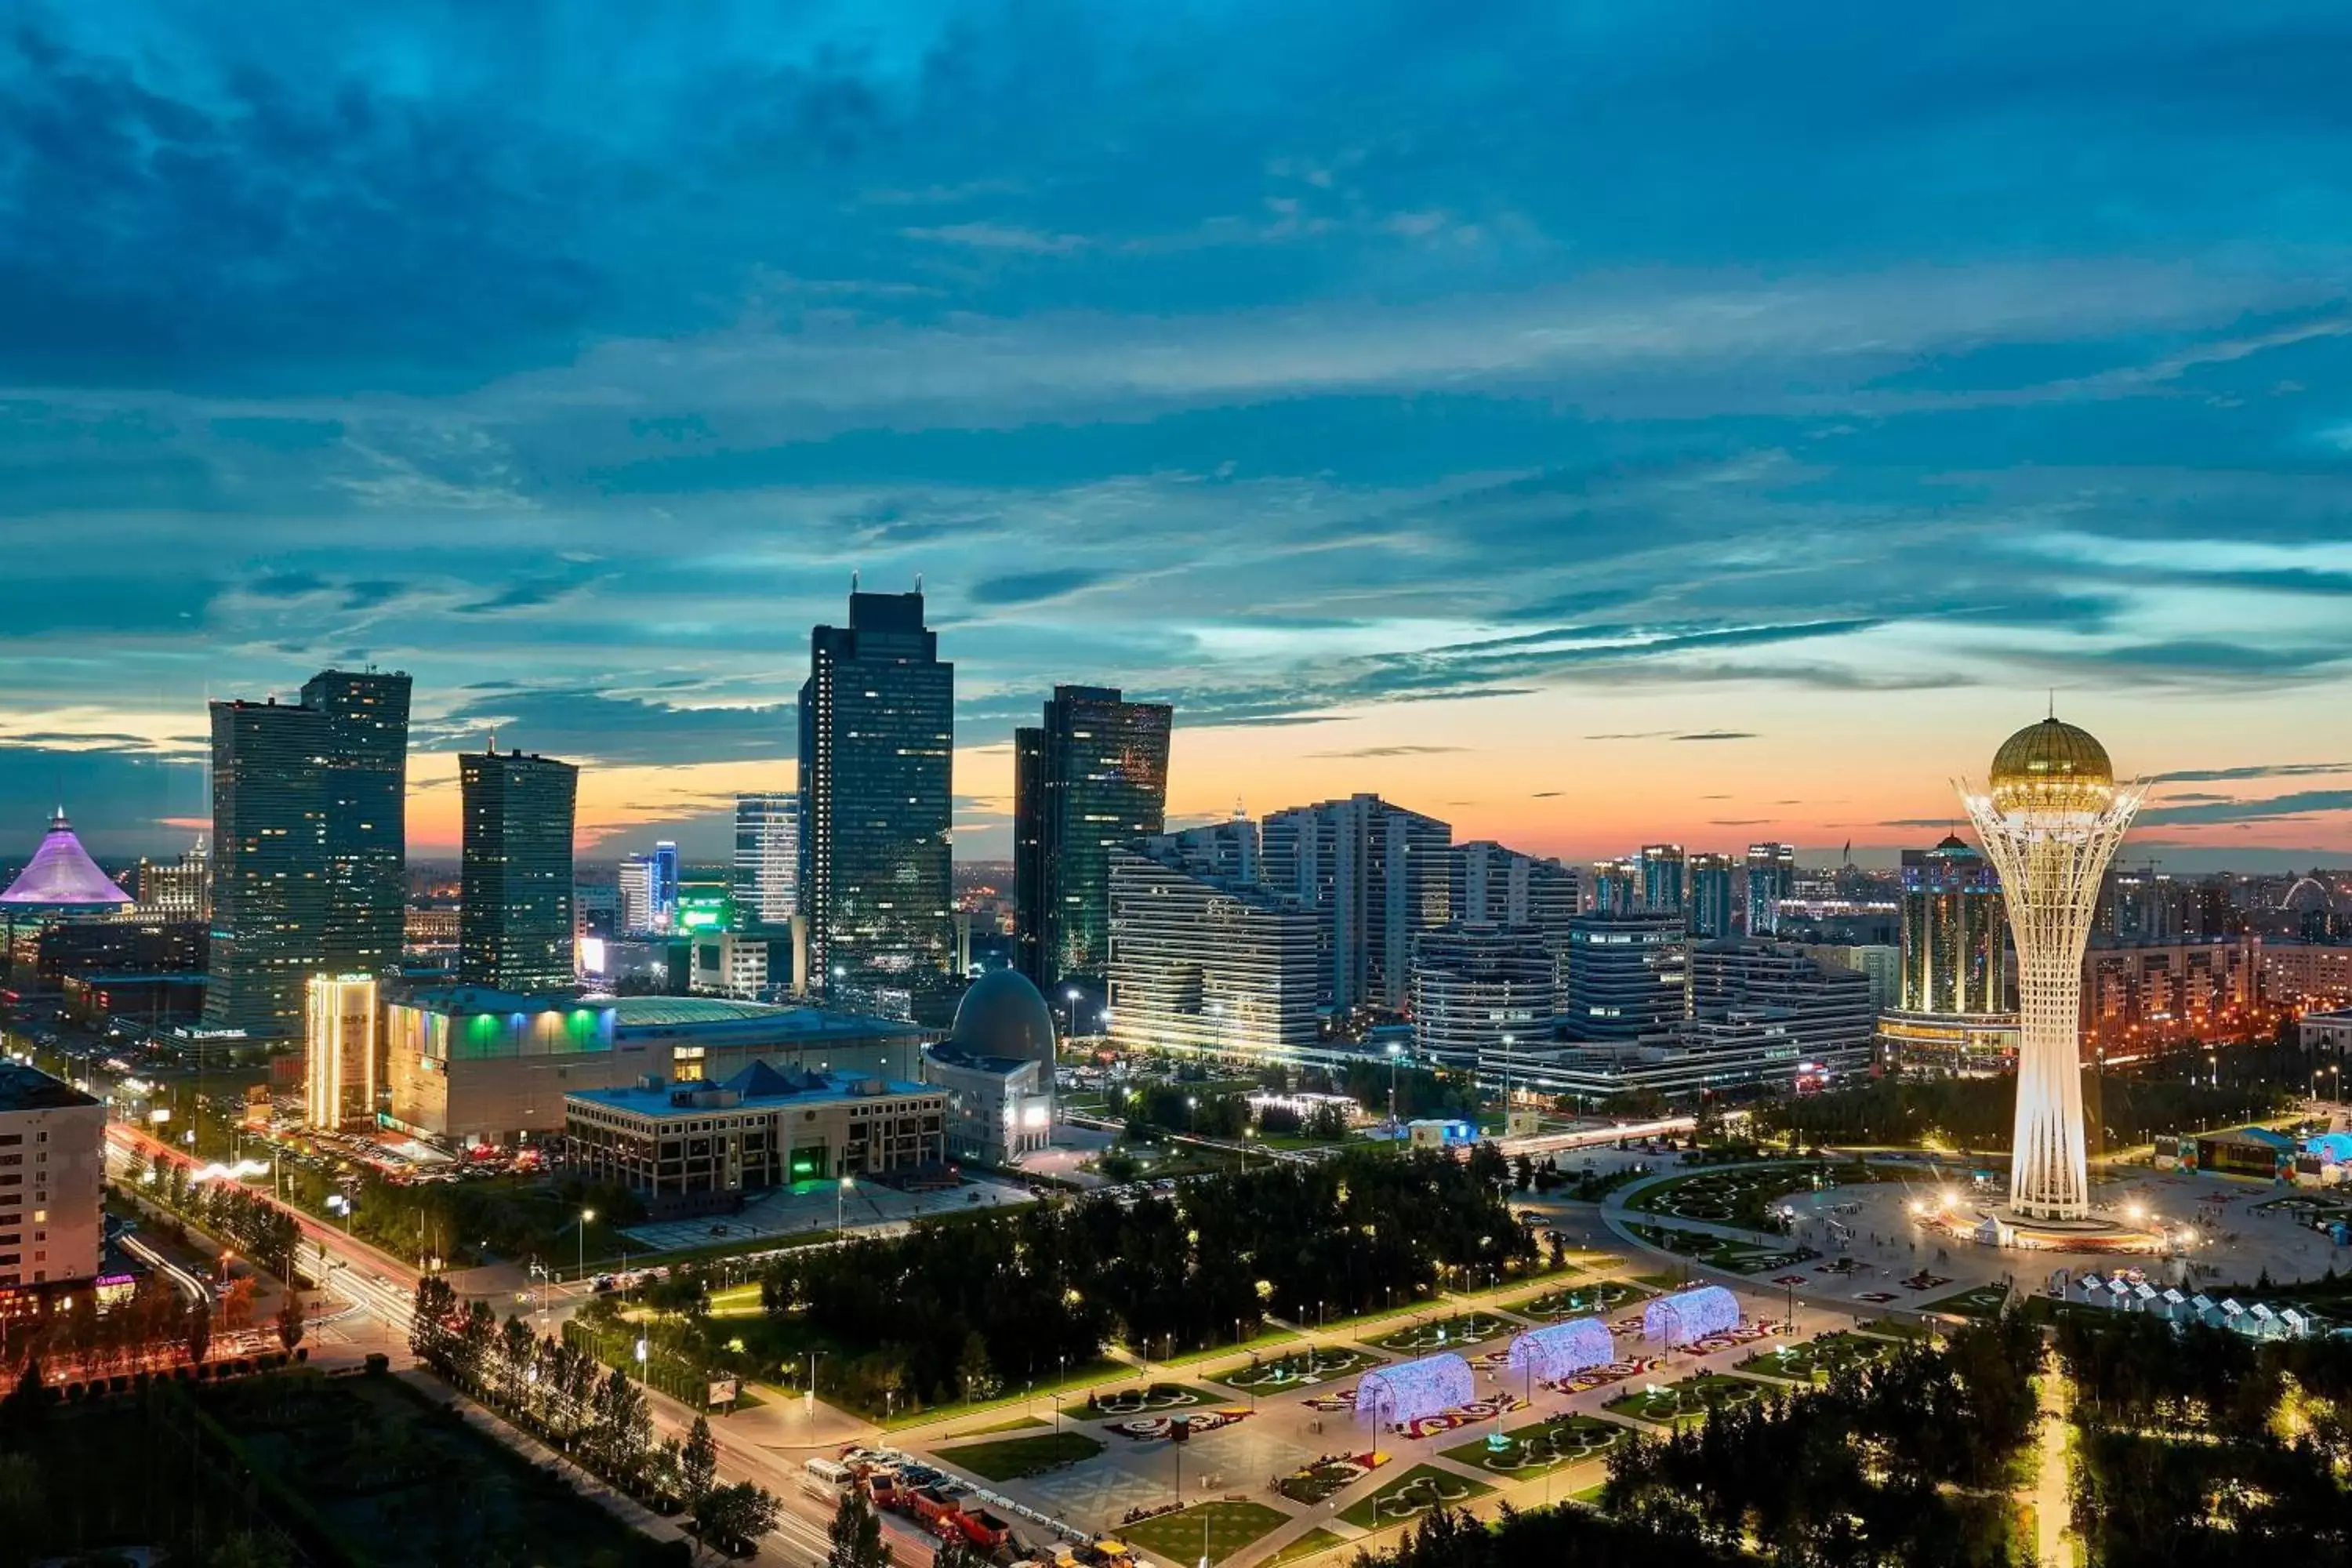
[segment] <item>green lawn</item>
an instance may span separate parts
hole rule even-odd
[[[1094,1458],[1104,1450],[1105,1444],[1087,1434],[1068,1431],[945,1447],[935,1450],[942,1460],[991,1480],[1002,1482],[1039,1475]]]
[[[1536,1296],[1505,1303],[1511,1312],[1548,1322],[1598,1312],[1607,1312],[1656,1293],[1652,1288],[1628,1280],[1612,1279],[1548,1291]]]
[[[1319,1385],[1381,1363],[1370,1352],[1345,1346],[1329,1346],[1265,1358],[1210,1378],[1211,1382],[1246,1394],[1273,1395]]]
[[[1056,1384],[1051,1379],[1037,1384],[1034,1390],[1025,1385],[983,1400],[903,1410],[880,1425],[891,1430],[995,1410],[1022,1414],[1035,1414],[1020,1408],[1034,1399],[1042,1409],[1050,1408],[1056,1387],[1063,1393],[1062,1409],[1072,1413],[1080,1407],[1076,1394],[1133,1375],[1133,1367],[1106,1359],[1086,1367],[1073,1368],[1068,1378]],[[873,1411],[865,1412],[871,1419]]]
[[[1890,1340],[1846,1332],[1832,1332],[1805,1342],[1783,1344],[1774,1349],[1761,1350],[1738,1363],[1738,1370],[1801,1383],[1813,1381],[1817,1374],[1827,1377],[1853,1365],[1885,1360],[1894,1355],[1900,1347]]]
[[[1413,1354],[1424,1354],[1479,1342],[1520,1330],[1525,1325],[1494,1311],[1477,1310],[1402,1327],[1370,1342],[1379,1348]]]
[[[1420,1465],[1379,1488],[1371,1494],[1341,1511],[1339,1518],[1363,1530],[1374,1530],[1405,1521],[1439,1506],[1454,1506],[1491,1492],[1494,1488],[1433,1466]]]
[[[1196,1563],[1202,1554],[1204,1527],[1208,1562],[1219,1563],[1287,1521],[1289,1515],[1254,1501],[1214,1501],[1165,1514],[1120,1529],[1120,1538],[1165,1560]]]
[[[956,1434],[950,1441],[961,1441],[966,1438],[1009,1431],[1043,1427],[1049,1424],[1044,1417],[1024,1415],[963,1430]]]
[[[1627,1226],[1631,1234],[1646,1244],[1684,1256],[1711,1267],[1750,1275],[1781,1271],[1805,1261],[1812,1253],[1792,1247],[1769,1247],[1707,1234],[1637,1223]]]
[[[1098,1401],[1071,1407],[1072,1415],[1088,1419],[1121,1419],[1181,1409],[1186,1410],[1213,1407],[1223,1402],[1201,1390],[1171,1383],[1155,1383],[1103,1395]]]
[[[1318,1527],[1309,1531],[1261,1563],[1259,1568],[1284,1568],[1287,1564],[1347,1545],[1346,1540],[1332,1531]]]
[[[1938,1299],[1925,1305],[1924,1310],[1945,1312],[1969,1318],[1990,1318],[1997,1315],[2007,1297],[2007,1288],[1996,1282],[1977,1287]]]
[[[1291,1329],[1266,1326],[1256,1334],[1236,1343],[1230,1342],[1179,1355],[1158,1363],[1171,1367],[1191,1365],[1230,1357],[1237,1353],[1295,1342],[1302,1336]]]
[[[1442,1451],[1444,1457],[1460,1464],[1486,1470],[1507,1479],[1523,1479],[1602,1455],[1627,1436],[1627,1428],[1590,1415],[1572,1414],[1505,1432],[1507,1447],[1495,1450],[1483,1439]]]
[[[1767,1386],[1753,1380],[1717,1373],[1703,1373],[1675,1384],[1634,1390],[1607,1402],[1602,1408],[1615,1414],[1666,1426],[1702,1418],[1710,1409],[1755,1401],[1767,1394]]]

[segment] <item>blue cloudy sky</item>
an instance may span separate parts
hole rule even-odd
[[[1703,847],[1910,843],[1951,815],[1949,784],[2046,700],[2105,735],[2127,771],[2173,775],[2143,837],[2171,862],[2308,858],[2352,850],[2352,13],[2323,5],[1984,7],[1191,3],[232,5],[35,2],[0,39],[0,817],[26,837],[60,795],[102,850],[163,847],[202,821],[203,700],[290,689],[323,662],[396,664],[419,680],[415,842],[427,853],[453,834],[453,752],[484,734],[590,763],[583,826],[606,844],[683,830],[698,844],[733,789],[790,783],[791,705],[812,621],[838,615],[853,568],[873,587],[924,584],[959,680],[962,848],[1002,852],[1012,726],[1055,679],[1112,681],[1180,704],[1172,809],[1184,817],[1372,788],[1481,832],[1581,856],[1670,835]]]

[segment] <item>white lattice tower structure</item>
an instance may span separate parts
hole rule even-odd
[[[2020,963],[2020,1047],[2011,1177],[2011,1207],[2021,1215],[2047,1221],[2088,1218],[2089,1196],[2080,1067],[2080,999],[2083,960],[2105,873],[2145,796],[2142,785],[2116,785],[2104,748],[2084,731],[2052,719],[2011,736],[1997,754],[1986,793],[1959,789],[1986,853],[1998,869]]]

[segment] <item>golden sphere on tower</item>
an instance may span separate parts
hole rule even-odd
[[[2021,809],[2101,810],[2113,795],[2115,778],[2109,756],[2103,745],[2086,731],[2052,717],[2020,730],[2001,744],[1993,760],[1987,785],[1997,808],[2004,812]]]

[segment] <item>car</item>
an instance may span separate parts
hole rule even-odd
[[[595,1277],[593,1282],[593,1291],[599,1293],[611,1292],[615,1287],[614,1277],[607,1273]]]

